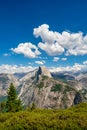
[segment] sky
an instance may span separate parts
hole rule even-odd
[[[87,70],[87,0],[0,0],[0,73],[4,73],[25,72],[29,71],[39,66],[44,66],[48,67],[51,71],[63,71],[67,70],[67,71],[71,70],[74,71],[83,70]]]

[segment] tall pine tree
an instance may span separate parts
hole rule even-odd
[[[14,83],[11,83],[8,90],[7,95],[8,93],[6,104],[6,111],[9,112],[14,112],[18,111],[22,109],[22,107],[20,99],[18,99],[16,92],[16,90],[13,84]]]

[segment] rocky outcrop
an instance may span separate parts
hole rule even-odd
[[[82,95],[78,92],[77,92],[74,99],[74,104],[76,105],[82,102]]]
[[[40,75],[46,76],[50,78],[52,78],[51,74],[48,69],[44,66],[43,66],[39,67],[37,74],[38,73]]]

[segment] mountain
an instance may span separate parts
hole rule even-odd
[[[0,101],[4,99],[7,94],[8,86],[9,88],[10,83],[14,83],[15,87],[16,87],[20,84],[17,78],[12,74],[7,74],[3,73],[1,74],[0,75]]]
[[[60,73],[56,72],[51,73],[53,77],[57,80],[61,80],[67,82],[68,85],[75,89],[76,89],[76,91],[80,93],[82,95],[83,101],[87,101],[87,71],[69,72],[65,71],[67,72],[58,72]]]
[[[84,101],[87,101],[87,85],[84,83],[87,83],[87,78],[86,73],[81,76],[80,74],[76,76],[76,75],[68,73],[64,73],[58,74],[54,76],[52,72],[51,74],[48,69],[46,67],[42,66],[30,72],[21,74],[0,74],[0,85],[1,83],[0,90],[0,96],[1,98],[6,96],[6,94],[8,87],[11,82],[14,84],[17,90],[18,96],[22,101],[25,106],[29,106],[34,102],[38,108],[65,108],[70,107],[75,104],[77,104]],[[56,76],[56,78],[54,77]]]
[[[76,76],[73,74],[65,72],[54,72],[50,74],[52,75],[52,77],[56,79],[64,80],[68,81],[69,80],[74,80]]]
[[[14,76],[19,79],[20,79],[26,75],[28,73],[14,73]]]
[[[41,67],[40,66],[37,73],[40,75],[43,75],[48,77],[51,78],[52,78],[51,74],[48,69],[44,66]]]
[[[34,102],[37,106],[37,107],[42,108],[63,108],[72,106],[75,103],[73,102],[76,94],[76,90],[75,89],[71,87],[67,84],[59,80],[56,80],[52,78],[51,74],[47,69],[46,67],[39,67],[39,68],[31,72],[30,72],[21,79],[20,80],[21,83],[19,87],[18,86],[19,96],[23,102],[25,106],[29,106],[30,105]]]

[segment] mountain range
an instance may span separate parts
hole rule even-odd
[[[72,106],[81,102],[86,102],[87,100],[87,75],[86,71],[85,73],[79,72],[79,73],[61,72],[63,73],[57,72],[49,72],[49,71],[46,67],[42,66],[32,71],[27,73],[23,73],[7,74],[6,73],[0,74],[0,101],[5,100],[7,95],[7,91],[10,84],[11,83],[13,83],[17,91],[18,96],[22,101],[25,107],[29,106],[34,102],[38,108],[56,108],[54,109],[61,108],[67,108]]]

